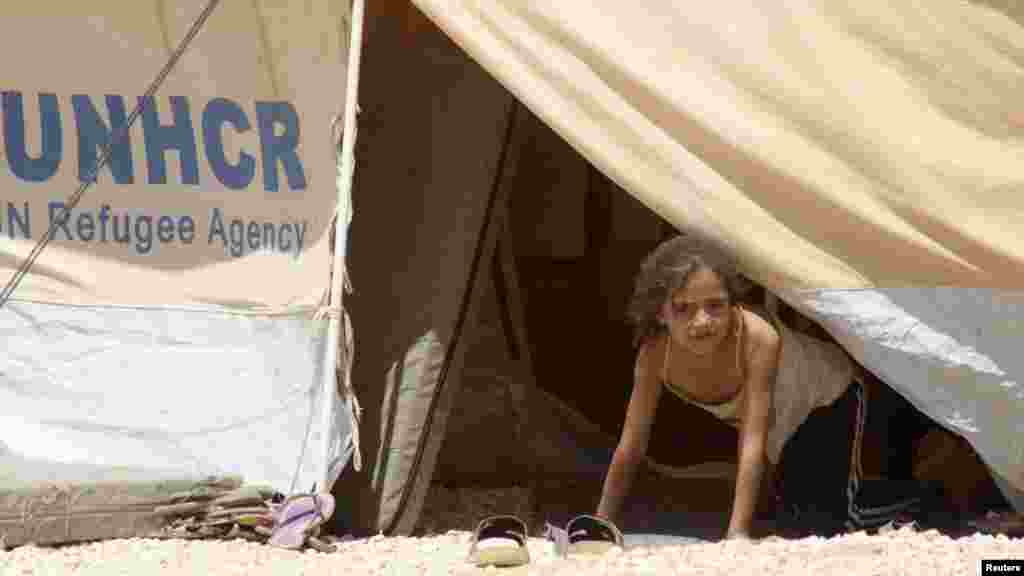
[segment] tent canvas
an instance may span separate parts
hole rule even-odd
[[[361,131],[377,139],[359,144],[355,227],[351,249],[357,346],[352,369],[366,412],[363,468],[342,478],[340,511],[359,523],[376,504],[366,479],[372,469],[383,374],[416,338],[434,329],[447,346],[439,416],[459,395],[468,351],[458,332],[479,312],[471,281],[499,241],[491,219],[518,100],[617,185],[676,227],[724,244],[742,260],[751,276],[828,329],[848,350],[932,418],[970,439],[1019,510],[1023,453],[1015,445],[1021,396],[1018,385],[1022,258],[1014,226],[1020,213],[1020,118],[1011,106],[1019,75],[1021,8],[990,2],[941,2],[929,8],[782,2],[772,14],[732,1],[693,14],[668,3],[651,3],[646,12],[609,4],[420,1],[416,3],[448,36],[434,36],[402,2],[381,2],[368,24],[368,46],[388,46],[369,58]],[[84,247],[69,238],[50,246],[26,285],[33,295],[4,307],[4,453],[114,466],[133,463],[154,474],[236,472],[292,490],[334,475],[347,462],[344,408],[321,422],[319,384],[333,379],[334,346],[323,322],[310,320],[326,289],[330,270],[329,224],[336,211],[337,149],[328,124],[345,101],[322,78],[344,76],[345,5],[321,1],[298,17],[267,4],[228,6],[185,59],[169,86],[206,104],[221,91],[254,107],[241,112],[272,145],[224,134],[221,150],[269,150],[276,180],[257,164],[251,181],[237,163],[193,163],[187,153],[159,155],[183,143],[159,127],[177,125],[182,99],[147,120],[159,141],[133,140],[131,155],[152,181],[132,180],[124,150],[90,197],[99,222],[102,199],[126,200],[117,186],[165,186],[181,193],[197,179],[214,185],[191,199],[207,215],[226,204],[254,219],[310,212],[301,267],[279,254],[234,259],[227,229],[220,254],[210,247],[198,260],[146,265],[138,237],[128,257],[111,244]],[[9,236],[45,228],[49,206],[34,208],[31,225],[19,201],[40,202],[39,185],[63,198],[83,176],[68,159],[54,173],[54,142],[81,153],[103,142],[102,128],[78,148],[71,127],[54,133],[59,115],[94,128],[115,117],[120,103],[141,92],[129,70],[151,73],[201,8],[197,3],[117,5],[89,21],[93,31],[74,54],[43,52],[6,72],[19,89],[4,92],[5,195],[3,266],[11,272],[32,247]],[[68,3],[40,2],[11,8],[3,41],[13,54],[39,36],[84,34]],[[257,108],[252,96],[296,98],[302,127],[301,152],[308,155],[307,203],[286,206],[269,188],[299,184],[289,156],[287,105]],[[421,500],[444,439],[444,417],[428,430],[412,501]],[[183,210],[183,195],[153,195],[144,209]],[[221,195],[240,184],[257,190],[262,201]],[[422,69],[387,68],[418,51]],[[265,449],[267,445],[295,448],[292,460]],[[325,440],[331,455],[315,456],[309,445]],[[213,108],[242,119],[226,99]],[[194,139],[207,154],[209,132]],[[240,283],[253,290],[239,302]]]
[[[1021,251],[1014,225],[1020,213],[1021,126],[1011,98],[1021,74],[1021,9],[979,2],[942,2],[925,8],[784,2],[769,14],[744,3],[724,2],[696,13],[663,2],[636,7],[566,3],[459,3],[425,0],[414,2],[448,37],[441,39],[404,2],[378,2],[369,15],[363,122],[354,200],[356,211],[350,255],[357,284],[355,383],[366,408],[366,446],[375,444],[382,375],[419,334],[439,326],[450,339],[466,290],[490,192],[495,190],[513,96],[620,187],[677,228],[722,244],[740,259],[748,275],[825,329],[857,359],[930,418],[970,440],[1015,508],[1020,509],[1024,456],[1013,440],[1019,431],[1021,358],[1013,352],[1022,332]],[[355,509],[347,511],[356,524],[373,525],[374,496],[358,473],[343,479]],[[452,407],[468,352],[453,346],[454,361],[438,405]],[[429,454],[435,454],[445,430],[441,423],[428,431]],[[436,457],[428,455],[418,484],[429,481]],[[389,332],[383,338],[360,326],[358,317]],[[416,85],[418,98],[409,100],[402,91]],[[566,191],[555,186],[545,191],[554,197]]]
[[[360,41],[350,3],[321,0],[304,3],[302,9],[271,2],[92,2],[43,1],[5,5],[0,11],[0,46],[7,55],[0,113],[0,276],[6,286],[0,316],[0,532],[10,546],[38,536],[47,541],[100,537],[77,507],[118,511],[119,504],[78,497],[101,485],[136,482],[134,506],[150,506],[169,494],[169,481],[195,486],[230,475],[286,493],[328,488],[352,454],[349,413],[335,389],[344,258],[332,257],[332,237],[344,248],[348,206],[338,194],[352,163],[342,158],[354,137],[339,139],[355,118],[354,81]],[[23,495],[47,499],[51,491],[75,497],[35,519]],[[62,527],[34,535],[33,519]],[[57,49],[39,39],[61,37],[71,49]],[[7,300],[10,278],[22,279]],[[132,531],[130,517],[113,529]],[[340,216],[337,235],[330,233],[335,214]]]

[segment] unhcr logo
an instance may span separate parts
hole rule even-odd
[[[264,190],[275,193],[285,186],[292,190],[306,189],[305,173],[298,151],[300,136],[299,118],[292,103],[256,101],[249,113],[238,103],[226,98],[216,98],[207,102],[200,113],[199,128],[202,132],[203,153],[212,173],[221,184],[230,189],[245,189],[254,181],[259,166]],[[64,117],[57,94],[38,93],[38,114],[28,117],[22,92],[6,91],[1,95],[4,148],[8,169],[19,180],[31,183],[46,182],[58,172],[64,159]],[[166,156],[168,152],[177,152],[180,170],[173,183],[200,186],[199,165],[200,159],[190,99],[182,96],[171,96],[161,101],[151,97],[140,97],[142,134],[145,146],[146,182],[151,185],[169,184]],[[89,95],[71,95],[67,114],[74,119],[74,130],[77,136],[78,178],[81,182],[95,181],[97,163],[102,150],[112,144],[109,168],[114,184],[132,185],[136,181],[131,133],[112,143],[113,138],[127,126],[128,108],[122,95],[106,95],[101,106]],[[229,158],[224,145],[224,134],[229,130],[240,134],[255,130],[259,140],[258,150],[241,149],[235,157]],[[38,123],[41,138],[38,146],[30,146],[26,138],[28,122]],[[160,121],[161,107],[170,115],[170,122]],[[281,168],[284,174],[284,182],[278,177]]]
[[[191,102],[187,97],[138,98],[141,113],[131,131],[127,131],[130,104],[117,94],[96,98],[85,95],[71,95],[63,111],[57,95],[42,92],[30,105],[21,92],[10,91],[1,93],[3,150],[8,170],[23,183],[45,183],[57,174],[65,160],[65,130],[72,130],[77,138],[77,178],[83,184],[96,182],[100,171],[117,186],[137,184],[137,165],[145,163],[145,184],[199,186],[207,183],[200,182],[200,162],[206,160],[214,177],[226,188],[239,191],[261,183],[265,192],[304,191],[307,185],[306,173],[299,154],[300,128],[298,115],[292,103],[256,101],[250,111],[225,97],[207,101],[198,116],[201,139],[196,133]],[[147,208],[145,196],[136,196],[121,205],[103,204],[97,207],[67,206],[64,199],[32,199],[26,202],[5,202],[0,217],[0,233],[14,240],[33,238],[33,206],[38,202],[48,215],[50,239],[64,243],[122,245],[143,256],[174,246],[182,247],[200,243],[221,248],[225,254],[235,258],[258,252],[275,252],[298,256],[305,250],[308,221],[282,216],[266,219],[254,219],[228,212],[230,204],[211,209],[204,220],[191,213],[166,214]],[[257,138],[229,153],[225,145],[228,130],[240,134],[252,131]],[[136,158],[132,140],[142,133],[144,158]],[[167,156],[176,153],[178,174],[169,174]],[[96,169],[102,153],[109,148],[108,160],[101,170]],[[38,137],[26,137],[38,128]]]

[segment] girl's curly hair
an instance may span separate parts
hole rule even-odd
[[[706,268],[718,274],[722,281],[731,303],[748,288],[739,273],[736,262],[726,253],[692,236],[678,235],[663,242],[646,257],[636,278],[634,290],[628,308],[628,317],[634,328],[634,346],[640,345],[643,341],[659,336],[665,329],[658,317],[659,311],[672,293],[684,286],[693,272],[701,268]]]

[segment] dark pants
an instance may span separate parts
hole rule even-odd
[[[788,530],[833,535],[844,531],[875,528],[902,517],[913,518],[918,516],[927,497],[922,485],[912,480],[863,480],[861,468],[861,448],[865,423],[867,419],[867,403],[862,385],[855,381],[834,404],[814,410],[784,446],[780,461],[780,496],[783,506],[781,522]]]
[[[881,458],[878,463],[881,475],[887,478],[908,480],[913,478],[913,466],[915,445],[927,432],[938,426],[900,394],[868,373],[864,376],[874,379],[869,412],[865,425],[881,443],[876,448]]]

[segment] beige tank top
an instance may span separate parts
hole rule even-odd
[[[712,403],[702,402],[695,399],[681,386],[673,383],[669,376],[670,360],[672,346],[670,336],[666,334],[666,349],[661,377],[662,381],[666,388],[682,400],[705,410],[724,422],[737,428],[741,422],[739,412],[743,394],[744,386],[731,398],[723,402]],[[746,376],[746,364],[743,359],[745,323],[742,309],[738,305],[735,309],[737,342],[735,359],[737,370],[745,382]]]
[[[772,408],[766,447],[767,456],[771,462],[778,463],[783,446],[814,409],[831,404],[843,394],[857,375],[853,362],[844,350],[836,345],[790,329],[770,310],[766,316],[779,332],[781,343],[780,361],[772,393]],[[668,376],[671,346],[667,346],[661,380],[666,388],[682,400],[705,410],[729,425],[739,428],[742,421],[740,410],[745,386],[733,398],[721,403],[705,403],[694,400],[681,386],[672,383]],[[742,307],[737,306],[738,330],[737,361],[740,374],[746,380],[746,363],[743,354],[746,331]]]

